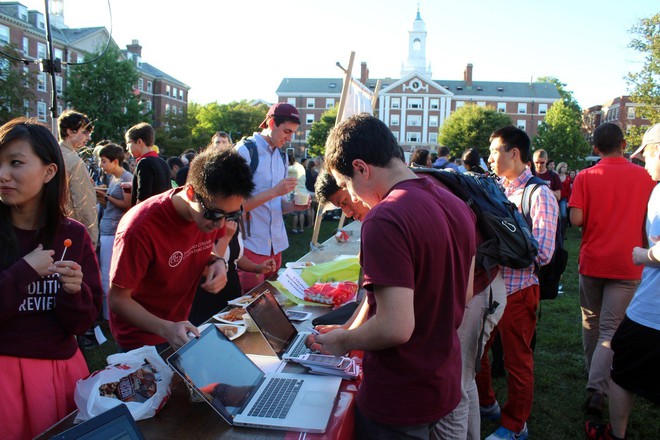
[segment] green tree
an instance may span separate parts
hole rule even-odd
[[[571,169],[580,166],[580,160],[591,152],[591,148],[581,131],[581,113],[579,109],[560,99],[552,105],[547,114],[544,122],[541,123],[538,129],[538,135],[533,140],[534,149],[543,149],[547,151],[550,158],[556,162],[566,162]]]
[[[557,88],[557,90],[566,106],[574,109],[579,113],[581,113],[582,109],[573,95],[573,92],[566,89],[566,84],[561,82],[560,80],[551,76],[546,77],[542,77],[538,78],[538,82],[545,82],[554,84]]]
[[[122,52],[112,43],[103,55],[93,63],[70,67],[68,81],[63,97],[69,106],[88,115],[94,122],[95,131],[92,138],[95,143],[102,139],[121,140],[129,127],[144,120],[143,106],[139,93],[135,87],[138,79],[138,73],[133,61],[123,59]],[[85,59],[92,60],[98,56],[98,52],[85,55]]]
[[[210,103],[203,106],[193,106],[192,111],[194,115],[195,123],[192,129],[192,141],[195,145],[195,148],[203,147],[209,143],[214,133],[218,131],[224,131],[230,134],[235,143],[242,137],[250,135],[254,132],[259,130],[259,125],[264,119],[268,110],[268,106],[264,104],[252,105],[248,100],[243,100],[239,102],[232,102],[228,104],[219,104],[215,102]],[[189,106],[189,112],[192,110]]]
[[[0,124],[3,124],[16,117],[25,115],[27,110],[25,103],[34,99],[34,95],[31,91],[35,84],[35,79],[34,74],[24,72],[19,62],[8,58],[0,58]],[[15,58],[20,58],[20,55],[13,45],[6,45],[2,50]]]
[[[309,135],[307,139],[308,147],[308,155],[315,156],[323,156],[325,153],[325,144],[330,131],[334,127],[336,123],[338,107],[334,106],[322,113],[320,120],[313,123],[311,127]]]
[[[652,124],[660,122],[660,12],[651,17],[642,19],[630,31],[636,36],[628,46],[645,55],[642,69],[638,72],[630,72],[626,78],[632,90],[631,101],[644,105],[637,108],[637,116],[646,117]],[[627,138],[629,145],[638,146],[642,137],[637,138],[634,134]]]
[[[452,156],[456,157],[460,157],[465,150],[469,148],[476,148],[482,157],[488,157],[489,139],[492,132],[501,127],[512,124],[511,118],[505,114],[497,112],[494,108],[470,104],[462,107],[452,113],[442,126],[440,130],[439,143],[449,148]]]
[[[156,129],[156,144],[159,147],[160,153],[169,156],[179,155],[189,148],[196,148],[192,142],[192,128],[188,115],[182,112],[181,113],[165,115],[159,122]]]

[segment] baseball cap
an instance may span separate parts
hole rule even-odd
[[[643,137],[641,146],[631,155],[631,158],[636,158],[642,160],[644,159],[642,154],[644,149],[647,145],[656,143],[660,143],[660,123],[657,123],[649,128],[645,133]]]
[[[268,124],[267,123],[270,118],[275,117],[283,117],[293,119],[296,123],[300,124],[299,114],[297,109],[292,105],[284,102],[280,102],[271,106],[263,122],[261,123],[260,128],[267,128]]]

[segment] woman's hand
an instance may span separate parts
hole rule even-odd
[[[66,292],[74,294],[81,291],[83,275],[81,266],[76,262],[68,260],[55,262],[49,269],[50,273],[55,273],[59,274],[62,287]]]
[[[255,273],[262,274],[274,272],[276,269],[276,264],[274,259],[270,258],[270,259],[266,260],[260,264],[257,265],[255,269]]]
[[[52,273],[49,269],[53,264],[53,256],[55,252],[54,250],[44,250],[42,244],[39,244],[33,251],[23,257],[23,258],[38,274],[41,277],[49,275]]]

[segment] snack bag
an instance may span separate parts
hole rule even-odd
[[[79,410],[74,423],[88,420],[124,402],[135,420],[140,420],[152,417],[159,411],[168,399],[170,394],[170,388],[173,372],[158,354],[154,346],[145,346],[125,353],[111,354],[107,359],[108,365],[105,369],[96,371],[86,378],[78,381],[74,395],[74,399]]]
[[[343,282],[321,283],[317,283],[305,290],[305,300],[315,302],[334,305],[336,307],[341,305],[354,298],[355,294],[357,293],[358,287],[356,283],[348,281]]]

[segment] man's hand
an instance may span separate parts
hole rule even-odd
[[[324,354],[329,354],[337,356],[344,356],[349,350],[349,349],[344,342],[347,331],[340,327],[336,327],[324,333],[317,335],[312,334],[308,337],[307,342],[310,349],[319,351]]]
[[[277,195],[282,196],[291,192],[294,190],[297,184],[297,178],[293,177],[288,177],[281,180],[273,189]]]
[[[274,259],[270,258],[270,259],[264,261],[256,266],[256,268],[255,272],[259,274],[263,274],[267,273],[274,272],[276,268],[276,264]]]
[[[214,293],[218,293],[224,288],[227,283],[227,270],[226,263],[222,260],[218,259],[218,260],[208,267],[208,271],[206,275],[206,280],[200,287],[209,292]]]
[[[183,321],[179,322],[172,322],[166,327],[163,335],[160,335],[167,340],[174,350],[176,350],[187,343],[191,339],[187,336],[189,332],[195,335],[195,337],[199,337],[199,332],[195,326],[188,321]]]

